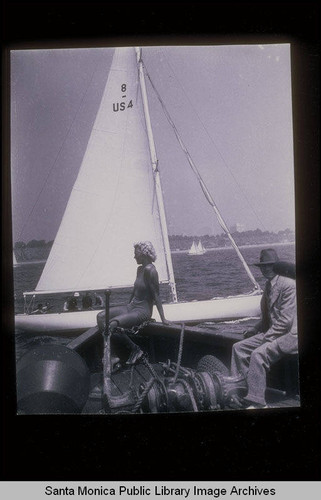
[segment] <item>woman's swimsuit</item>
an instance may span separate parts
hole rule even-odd
[[[153,303],[151,299],[151,294],[145,281],[145,268],[139,267],[137,271],[137,277],[134,284],[134,295],[129,304],[124,306],[115,306],[110,308],[109,313],[109,320],[114,319],[120,327],[127,328],[138,325],[150,319],[152,314],[153,307]],[[105,319],[105,312],[102,312],[97,315],[97,320],[100,330],[104,329]]]

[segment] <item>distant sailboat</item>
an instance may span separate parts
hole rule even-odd
[[[193,241],[192,245],[188,253],[188,255],[202,255],[206,253],[206,251],[201,242],[200,239],[197,245],[193,239]]]
[[[189,255],[196,255],[197,253],[197,249],[194,239],[193,242],[189,251],[188,252]]]
[[[95,290],[123,288],[132,286],[136,275],[136,265],[132,257],[134,241],[151,240],[157,252],[157,267],[160,283],[168,283],[173,303],[164,304],[165,315],[168,320],[189,322],[232,319],[258,315],[261,291],[230,234],[211,197],[176,130],[177,139],[187,154],[188,160],[207,199],[216,213],[222,226],[227,232],[254,286],[254,291],[246,295],[208,300],[179,303],[177,299],[158,165],[148,107],[144,68],[140,49],[128,48],[117,48],[115,52],[105,89],[84,157],[60,226],[49,256],[35,291],[24,292],[25,300],[31,296],[33,301],[38,294],[68,293]],[[30,303],[24,314],[15,315],[16,327],[20,329],[43,332],[68,332],[93,327],[96,323],[97,311],[85,311],[53,313],[42,315],[29,315]],[[204,247],[194,244],[197,254],[204,253]],[[160,320],[155,307],[152,318]],[[172,123],[168,112],[164,109],[167,119]]]
[[[206,249],[203,246],[202,242],[200,240],[197,247],[197,250],[199,254],[204,254],[206,253]]]
[[[13,250],[13,265],[15,268],[18,264],[18,263],[16,259],[15,253]]]

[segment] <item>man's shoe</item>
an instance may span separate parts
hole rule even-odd
[[[254,404],[250,405],[245,408],[246,410],[257,409],[266,409],[270,407],[267,405],[252,405]]]
[[[242,409],[247,406],[245,405],[247,404],[245,400],[241,397],[238,395],[234,394],[232,395],[231,395],[228,401],[228,406],[233,409]]]

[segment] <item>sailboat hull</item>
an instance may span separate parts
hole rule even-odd
[[[244,295],[232,297],[220,298],[202,301],[185,302],[168,304],[163,304],[164,313],[167,320],[177,322],[194,323],[208,321],[220,321],[235,320],[243,318],[259,316],[260,312],[260,304],[261,294],[255,295]],[[56,333],[62,335],[76,334],[83,330],[96,326],[96,320],[99,310],[87,311],[67,312],[33,315],[21,314],[15,315],[15,326],[17,330],[46,334]],[[153,317],[156,321],[161,321],[157,310],[154,306]]]

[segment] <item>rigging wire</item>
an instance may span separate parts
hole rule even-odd
[[[177,77],[174,70],[168,60],[163,50],[162,51],[165,60],[173,75],[177,83],[178,83],[195,114],[204,130],[206,134],[214,146],[224,164],[247,203],[249,207],[257,219],[261,227],[266,230],[265,226],[251,203],[245,192],[235,176],[232,170],[228,164],[225,159],[211,135],[203,122],[200,117],[192,102],[188,96],[183,86]]]
[[[145,72],[156,95],[163,109],[165,115],[168,121],[172,127],[178,141],[188,160],[189,164],[191,168],[198,180],[201,188],[208,202],[212,207],[218,219],[219,223],[228,237],[232,245],[240,259],[248,275],[256,290],[260,290],[260,286],[255,279],[244,258],[229,230],[216,205],[203,180],[185,145],[182,140],[176,127],[172,120],[166,107],[156,88],[153,83],[149,74],[143,62],[142,62]]]
[[[87,87],[81,99],[78,107],[69,127],[55,158],[52,165],[49,169],[46,177],[35,201],[32,207],[20,232],[19,233],[18,240],[20,240],[31,218],[45,188],[47,184],[52,172],[55,167],[60,156],[64,146],[71,131],[78,115],[82,108],[89,89],[91,85],[95,75],[96,75],[97,71],[102,64],[99,62],[93,72]]]

